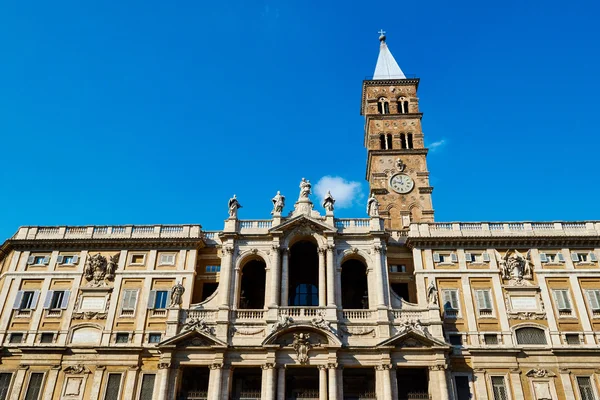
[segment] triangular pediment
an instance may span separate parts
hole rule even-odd
[[[188,329],[190,330],[185,330],[174,336],[165,340],[158,345],[159,348],[168,346],[183,347],[199,347],[199,348],[227,347],[228,344],[218,339],[207,332],[199,329]]]
[[[287,232],[291,231],[295,229],[304,228],[313,232],[336,232],[336,227],[329,225],[323,221],[304,215],[301,215],[288,219],[282,223],[273,227],[268,231],[272,232],[276,231],[283,232]]]
[[[449,348],[448,344],[431,336],[423,331],[412,329],[407,329],[389,338],[378,344],[378,346],[390,346],[408,348],[439,347],[440,346]]]

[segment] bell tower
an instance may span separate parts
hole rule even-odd
[[[365,116],[365,129],[364,144],[367,149],[367,159],[366,178],[369,183],[370,191],[377,198],[381,217],[385,219],[385,227],[389,229],[407,229],[411,222],[432,222],[434,215],[431,198],[432,188],[429,184],[429,174],[426,161],[428,150],[425,148],[421,124],[422,114],[419,110],[417,93],[419,78],[406,78],[387,46],[385,32],[380,31],[380,50],[374,75],[371,80],[363,80],[361,114]]]

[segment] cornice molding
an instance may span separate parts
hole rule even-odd
[[[522,236],[486,237],[477,236],[469,237],[462,236],[454,237],[413,237],[409,236],[406,243],[411,249],[416,247],[421,248],[435,248],[448,247],[452,248],[461,247],[471,248],[490,247],[507,247],[519,249],[539,248],[548,247],[548,248],[555,247],[563,248],[568,247],[600,247],[600,237],[594,236],[582,237],[584,236],[575,236],[567,237],[563,236],[535,237]]]
[[[109,239],[10,239],[4,244],[11,249],[18,250],[44,249],[53,250],[80,248],[107,249],[152,249],[179,248],[196,249],[205,247],[205,243],[202,239],[194,238],[126,238],[121,239],[115,238]]]

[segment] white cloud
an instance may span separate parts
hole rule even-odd
[[[361,183],[354,181],[348,181],[341,177],[337,176],[324,176],[315,185],[314,190],[320,201],[325,197],[329,190],[336,201],[335,206],[338,208],[348,208],[363,198]]]
[[[432,143],[428,146],[429,148],[432,152],[438,150],[446,144],[446,143],[445,139],[443,139]]]

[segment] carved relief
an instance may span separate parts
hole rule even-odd
[[[272,326],[269,333],[272,333],[285,328],[293,324],[294,321],[293,321],[292,317],[284,315],[280,315],[278,321],[275,322]]]
[[[97,254],[92,256],[87,259],[84,274],[85,278],[89,281],[88,286],[91,287],[102,287],[106,286],[105,280],[112,281],[114,280],[115,272],[118,264],[120,253],[112,256],[108,260],[98,252]]]
[[[198,332],[203,332],[212,335],[213,333],[213,328],[209,326],[204,318],[197,318],[193,317],[188,320],[182,327],[182,331],[194,330]]]
[[[518,250],[506,251],[506,253],[503,258],[497,250],[496,253],[496,257],[500,267],[503,279],[509,280],[509,284],[518,286],[529,285],[524,280],[530,280],[533,278],[532,274],[533,264],[531,261],[531,250],[528,251],[524,257]]]
[[[531,369],[525,374],[529,377],[540,378],[553,377],[557,376],[553,373],[545,369]]]
[[[91,372],[86,368],[86,367],[81,364],[76,364],[78,365],[73,365],[65,367],[62,371],[66,374],[78,374],[76,375],[83,374],[87,374]]]
[[[104,312],[99,312],[88,311],[84,312],[76,312],[72,314],[72,319],[79,320],[85,319],[90,320],[96,319],[97,320],[105,320],[107,317],[108,313]]]
[[[312,346],[309,340],[310,336],[308,333],[294,333],[294,340],[292,344],[293,347],[296,352],[298,361],[301,364],[306,364],[308,361],[308,353]]]

